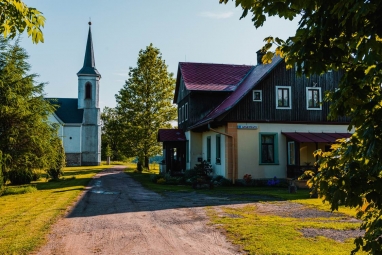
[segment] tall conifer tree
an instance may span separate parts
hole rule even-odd
[[[31,171],[36,168],[48,168],[57,155],[57,143],[58,135],[55,127],[48,123],[48,116],[54,111],[54,107],[46,100],[43,97],[43,90],[44,84],[36,84],[36,74],[28,74],[30,67],[27,61],[28,56],[24,50],[19,46],[17,40],[14,45],[10,45],[7,40],[0,38],[0,150],[2,154],[3,171],[6,176],[19,176],[26,175],[30,176]],[[27,178],[25,182],[29,182]]]

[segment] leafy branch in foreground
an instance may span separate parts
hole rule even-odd
[[[0,0],[0,33],[2,33],[5,38],[9,37],[12,39],[18,34],[24,33],[25,28],[29,37],[31,37],[33,43],[44,42],[43,34],[40,28],[44,27],[45,18],[40,11],[35,8],[29,7],[20,0]]]
[[[368,0],[364,1],[352,0],[343,1],[337,0],[332,1],[320,0],[312,1],[290,0],[283,1],[275,0],[262,1],[256,0],[235,0],[235,4],[243,9],[241,19],[251,13],[253,23],[257,28],[263,25],[266,21],[267,16],[277,16],[290,20],[298,18],[299,22],[295,34],[285,39],[270,37],[265,38],[265,44],[262,50],[265,54],[262,60],[266,63],[272,61],[273,55],[281,55],[289,68],[295,67],[299,75],[309,76],[315,74],[322,74],[331,70],[335,71],[342,70],[343,74],[337,91],[326,94],[326,100],[331,102],[329,118],[335,119],[339,116],[348,116],[351,120],[348,130],[355,130],[354,136],[347,140],[342,140],[342,144],[333,147],[332,152],[324,153],[318,150],[317,154],[322,158],[318,161],[319,170],[312,180],[312,184],[323,199],[331,204],[333,210],[337,209],[339,204],[360,209],[359,216],[363,220],[362,229],[366,230],[365,237],[356,239],[356,248],[353,253],[361,249],[374,254],[382,253],[382,145],[382,96],[381,92],[382,74],[382,1]],[[220,3],[226,3],[230,0],[219,0]],[[271,50],[276,43],[276,50]]]

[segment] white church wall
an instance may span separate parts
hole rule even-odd
[[[48,118],[48,122],[57,124],[59,125],[58,134],[58,135],[61,139],[63,142],[63,138],[64,134],[62,122],[57,119],[56,115],[51,114]]]
[[[64,128],[64,132],[63,141],[64,145],[65,153],[81,153],[81,126],[79,125],[73,126],[75,125],[65,125]]]

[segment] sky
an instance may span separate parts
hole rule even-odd
[[[179,62],[191,62],[256,65],[256,53],[264,44],[263,39],[268,36],[276,36],[285,39],[289,36],[293,36],[297,26],[297,21],[290,21],[276,17],[268,18],[263,27],[256,29],[251,21],[251,14],[240,21],[242,10],[231,1],[227,5],[219,4],[219,0],[115,0],[111,1],[101,0],[24,0],[25,4],[42,12],[46,19],[45,25],[43,29],[44,43],[33,44],[27,33],[22,35],[21,45],[29,55],[28,61],[31,65],[31,72],[39,75],[38,82],[48,83],[45,87],[46,97],[77,98],[78,84],[77,72],[82,68],[90,19],[92,23],[91,27],[96,67],[102,76],[100,83],[100,108],[116,106],[115,96],[123,86],[128,78],[129,67],[136,67],[138,52],[152,43],[154,47],[159,48],[170,72],[176,77]]]

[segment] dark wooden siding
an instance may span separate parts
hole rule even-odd
[[[293,122],[310,123],[329,122],[327,117],[329,113],[329,102],[324,102],[322,106],[322,110],[307,110],[306,101],[306,87],[313,87],[314,85],[321,88],[322,100],[326,90],[335,90],[342,75],[341,72],[331,72],[321,75],[314,75],[309,78],[303,77],[298,77],[295,72],[294,68],[286,70],[284,63],[281,63],[261,82],[253,90],[262,90],[262,102],[253,102],[252,90],[231,110],[224,119],[224,121],[237,121],[241,122],[248,121],[271,122]],[[276,109],[276,86],[291,86],[292,109]],[[348,122],[348,118],[340,118],[336,122]]]
[[[177,97],[176,102],[179,106],[179,104],[190,92],[190,91],[186,89],[184,81],[182,76],[181,75],[179,86],[178,94]]]
[[[209,92],[193,91],[190,93],[178,103],[178,107],[184,105],[188,102],[188,120],[183,122],[179,124],[179,128],[185,130],[190,126],[194,125],[202,119],[220,104],[224,101],[223,100],[232,92]]]

